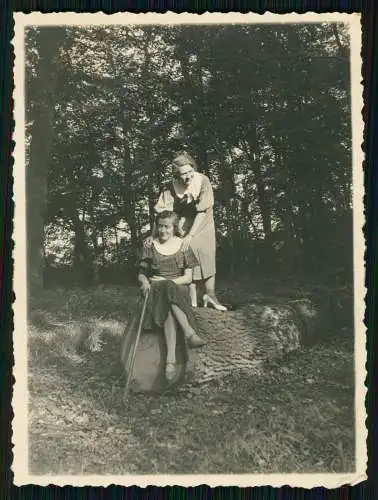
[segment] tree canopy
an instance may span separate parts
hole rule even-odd
[[[219,273],[229,277],[258,273],[308,273],[313,271],[351,277],[352,263],[352,183],[349,51],[349,33],[343,24],[329,23],[306,24],[169,26],[102,26],[29,28],[26,35],[27,140],[29,265],[35,268],[41,247],[46,268],[69,267],[77,280],[87,281],[102,274],[109,280],[124,280],[132,277],[139,247],[149,230],[153,215],[152,209],[163,181],[170,175],[170,161],[175,153],[185,150],[194,156],[201,171],[208,175],[214,187]]]

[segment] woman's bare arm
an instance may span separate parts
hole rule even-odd
[[[138,275],[138,281],[140,282],[141,286],[140,288],[143,294],[144,296],[150,288],[151,286],[149,279],[144,275],[145,274],[140,273]]]
[[[188,233],[188,235],[194,236],[204,219],[206,215],[206,212],[197,212],[192,225]]]
[[[203,220],[205,218],[206,212],[197,212],[196,216],[190,229],[186,236],[183,238],[182,247],[181,245],[182,250],[186,251],[189,247],[192,239],[195,235]]]
[[[192,283],[192,269],[189,268],[184,270],[184,275],[174,279],[172,281],[177,284],[186,285]]]
[[[185,223],[185,219],[186,218],[182,217],[179,219],[178,228],[178,232],[180,237],[183,237],[185,234],[183,227]]]

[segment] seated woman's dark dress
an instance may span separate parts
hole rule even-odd
[[[153,244],[150,248],[143,248],[140,265],[140,273],[145,275],[149,280],[152,276],[166,278],[161,280],[152,280],[143,328],[150,329],[155,326],[163,328],[172,304],[176,304],[186,315],[188,320],[195,330],[195,320],[189,296],[188,286],[177,284],[170,280],[183,276],[185,269],[192,268],[198,265],[197,259],[190,247],[186,252],[181,250],[171,255],[164,255],[158,252]]]

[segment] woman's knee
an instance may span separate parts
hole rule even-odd
[[[175,325],[174,316],[172,308],[169,308],[168,313],[166,319],[164,323],[164,328],[173,328]]]
[[[177,305],[178,304],[173,303],[172,302],[170,309],[170,313],[172,314],[173,318],[175,317],[175,313],[179,312],[178,313],[182,312],[181,308]]]

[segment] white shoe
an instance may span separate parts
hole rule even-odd
[[[219,303],[216,299],[214,299],[207,294],[206,293],[203,297],[203,299],[204,307],[207,308],[209,304],[215,309],[221,311],[227,311],[227,308]]]

